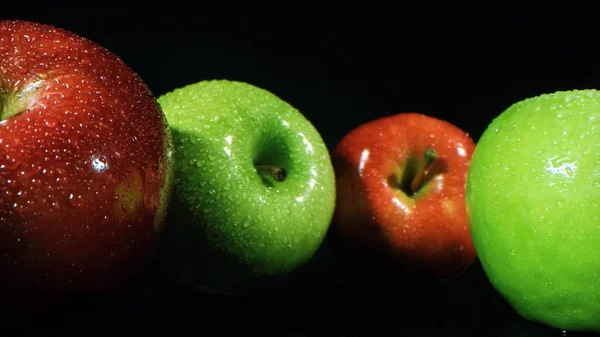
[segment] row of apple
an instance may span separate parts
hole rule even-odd
[[[337,256],[420,280],[446,279],[462,274],[478,256],[492,284],[522,316],[553,326],[578,330],[600,330],[599,301],[586,298],[599,288],[597,274],[599,262],[598,184],[598,94],[592,90],[554,93],[516,103],[492,122],[476,145],[466,132],[448,122],[418,113],[401,113],[369,122],[349,132],[330,155],[317,129],[296,109],[271,93],[250,84],[223,80],[205,81],[179,88],[156,99],[140,77],[114,54],[93,42],[59,28],[27,21],[0,21],[0,262],[2,298],[15,300],[11,305],[29,308],[68,294],[95,293],[123,289],[137,282],[150,261],[156,257],[167,269],[169,278],[206,291],[238,294],[252,292],[272,276],[285,275],[311,260],[327,236]],[[565,311],[560,303],[570,303],[571,311]]]

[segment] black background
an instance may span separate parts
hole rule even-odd
[[[478,139],[492,119],[517,100],[559,90],[600,88],[600,30],[586,13],[593,13],[593,7],[543,6],[504,8],[491,5],[479,8],[433,3],[422,4],[348,1],[344,3],[312,2],[237,3],[203,6],[165,1],[122,8],[66,8],[53,1],[45,9],[22,3],[0,13],[0,18],[37,21],[67,28],[106,47],[119,56],[142,77],[156,96],[184,85],[207,79],[226,79],[244,81],[269,90],[299,109],[317,127],[330,150],[352,128],[378,117],[406,111],[420,112],[450,121]],[[290,297],[270,299],[231,298],[186,292],[169,284],[155,271],[135,290],[121,297],[57,307],[7,327],[15,328],[7,336],[61,333],[65,335],[147,335],[155,333],[166,336],[192,335],[205,336],[237,335],[258,336],[561,336],[562,332],[524,320],[513,311],[491,287],[477,262],[461,277],[438,287],[390,289],[362,279],[350,270],[340,270],[324,245],[303,275],[309,285],[290,289]]]

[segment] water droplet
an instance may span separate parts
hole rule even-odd
[[[69,196],[69,202],[71,206],[76,207],[80,207],[84,205],[84,203],[83,199],[81,195],[77,195],[71,194]]]
[[[58,122],[57,120],[49,118],[46,118],[45,123],[45,125],[51,128],[55,128],[57,126]]]
[[[40,166],[32,165],[28,165],[26,166],[22,166],[21,169],[20,174],[23,178],[28,179],[38,174],[43,170]]]
[[[209,153],[208,156],[207,156],[210,161],[214,161],[215,160],[215,156],[214,155]]]
[[[68,140],[69,143],[76,147],[80,146],[79,145],[79,139],[77,135],[72,135]]]
[[[57,177],[55,181],[56,181],[57,184],[62,186],[67,185],[68,181],[67,177]]]
[[[21,163],[21,161],[17,160],[14,158],[7,156],[6,155],[6,160],[1,162],[0,167],[0,169],[6,170],[13,171],[17,169]]]
[[[23,202],[19,203],[15,202],[13,205],[14,210],[18,213],[24,213],[27,209],[27,207],[25,207],[29,204],[27,202]]]
[[[566,166],[565,169],[565,175],[569,177],[571,177],[575,175],[575,171],[573,167],[571,166]]]
[[[93,169],[97,172],[102,172],[108,169],[109,165],[108,160],[106,156],[102,154],[96,154],[91,157],[91,162]]]

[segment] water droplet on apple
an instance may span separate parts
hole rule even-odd
[[[248,228],[250,225],[249,221],[247,221],[241,226],[244,228]]]
[[[55,181],[56,181],[57,184],[62,186],[67,185],[68,181],[67,177],[57,177]]]
[[[84,205],[84,203],[83,199],[81,195],[77,195],[71,194],[69,196],[69,202],[71,206],[76,207],[80,207]]]
[[[38,174],[42,171],[42,167],[33,164],[29,165],[22,165],[20,169],[21,170],[19,173],[23,178],[28,179]]]
[[[6,157],[5,155],[6,160],[1,162],[0,167],[0,169],[6,170],[13,171],[17,169],[21,163],[21,161],[7,155]]]
[[[69,139],[68,141],[69,143],[77,148],[79,147],[79,137],[76,135],[72,135]]]
[[[20,202],[16,202],[13,204],[13,208],[15,212],[20,213],[22,213],[26,212],[29,204],[27,201],[24,201]]]
[[[58,122],[57,120],[49,118],[46,118],[45,123],[45,125],[51,128],[55,128],[57,126]]]
[[[108,169],[109,167],[108,160],[106,156],[102,154],[94,154],[91,158],[91,164],[93,169],[97,172],[102,172]]]
[[[568,177],[573,177],[575,175],[575,171],[573,167],[571,166],[566,166],[565,169],[565,175]]]

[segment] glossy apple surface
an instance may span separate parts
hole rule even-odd
[[[464,199],[466,175],[474,144],[466,132],[445,121],[417,113],[401,113],[367,122],[348,133],[337,145],[332,156],[336,176],[337,192],[336,208],[330,236],[334,253],[345,261],[356,265],[358,270],[365,268],[375,272],[394,273],[411,280],[432,280],[445,279],[459,274],[471,265],[476,256],[470,235]]]
[[[65,30],[42,24],[20,21],[0,21],[0,274],[0,291],[20,299],[30,296],[34,300],[57,293],[88,293],[113,289],[129,283],[153,252],[165,213],[169,194],[171,141],[165,118],[156,100],[144,83],[120,58],[93,42]]]
[[[161,96],[159,101],[169,121],[176,147],[176,181],[160,256],[173,279],[204,291],[232,294],[253,294],[270,290],[264,287],[276,278],[284,277],[309,261],[320,246],[327,232],[332,216],[335,203],[335,189],[333,169],[327,148],[314,126],[297,110],[270,92],[246,83],[222,80],[213,80],[192,84]]]
[[[515,310],[526,318],[559,329],[600,332],[600,167],[600,93],[596,90],[574,90],[555,92],[525,99],[515,103],[496,117],[484,132],[473,155],[467,181],[466,198],[473,240],[483,268],[491,283]]]

